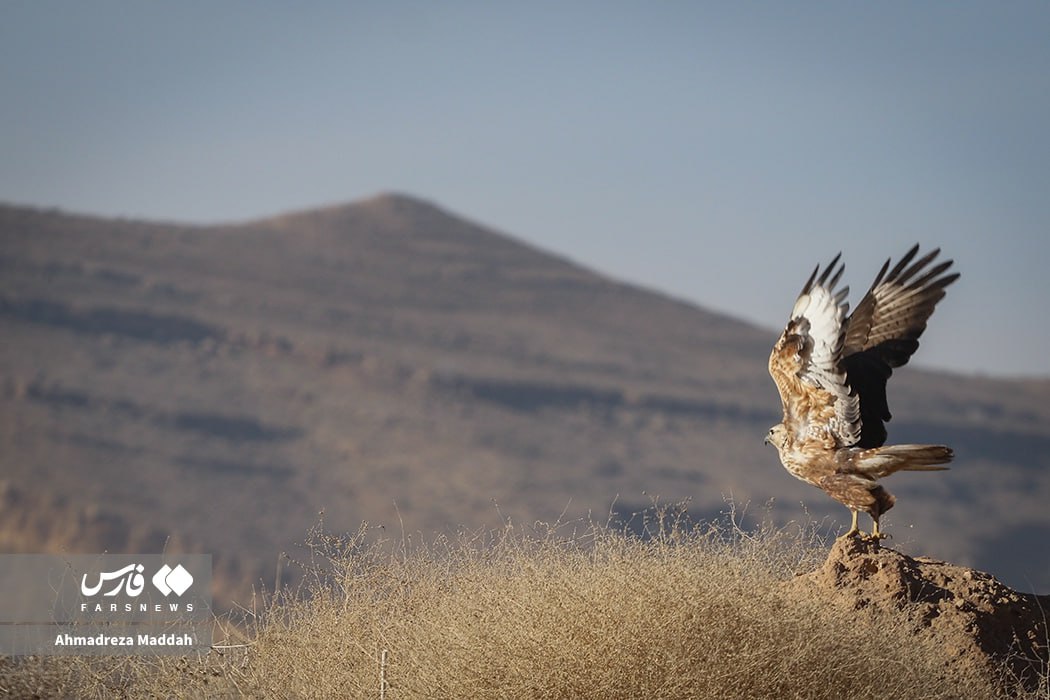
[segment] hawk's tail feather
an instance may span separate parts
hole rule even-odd
[[[898,471],[936,471],[949,469],[945,465],[953,459],[954,454],[951,448],[941,445],[900,444],[885,446],[863,451],[855,463],[859,471],[874,478],[882,478]]]

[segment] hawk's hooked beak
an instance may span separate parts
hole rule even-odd
[[[766,437],[765,435],[763,442],[765,445],[769,445],[771,444],[769,436],[768,437],[768,433]]]

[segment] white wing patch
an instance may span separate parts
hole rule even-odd
[[[792,319],[805,338],[805,347],[802,352],[800,378],[811,385],[829,392],[833,397],[835,416],[826,427],[845,447],[854,444],[860,439],[860,412],[859,397],[850,393],[845,374],[838,366],[845,337],[844,319],[848,309],[848,286],[836,292],[818,283],[798,298],[792,312]],[[808,426],[812,431],[816,426]]]

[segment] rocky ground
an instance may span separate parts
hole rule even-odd
[[[831,605],[847,606],[861,614],[875,615],[884,619],[887,613],[906,613],[917,635],[929,635],[944,648],[951,660],[947,672],[959,676],[1000,674],[1005,661],[1008,677],[1000,679],[1005,685],[1015,687],[1018,681],[1028,691],[1047,692],[1050,675],[1047,620],[1050,613],[1050,596],[1020,593],[1006,586],[987,573],[924,557],[912,558],[867,537],[840,537],[834,544],[825,563],[815,571],[799,576],[788,584],[802,596],[823,595]]]

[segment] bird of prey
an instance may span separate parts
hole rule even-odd
[[[872,537],[878,539],[885,536],[879,529],[879,518],[894,505],[895,498],[877,480],[898,471],[942,471],[954,455],[948,446],[911,444],[885,445],[887,434],[885,423],[891,419],[885,387],[894,368],[904,366],[918,347],[918,341],[937,303],[945,296],[945,288],[960,276],[949,271],[952,260],[936,263],[938,248],[916,260],[920,248],[916,244],[893,267],[887,259],[868,292],[849,316],[848,287],[838,287],[844,268],[838,255],[821,271],[818,264],[797,298],[787,326],[773,348],[768,366],[783,403],[783,421],[770,429],[765,440],[777,449],[781,462],[790,474],[819,488],[850,509],[853,519],[848,535],[858,533],[858,512],[867,512],[873,520]]]

